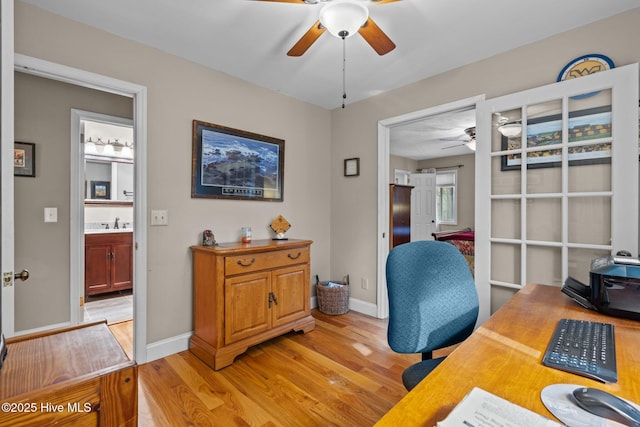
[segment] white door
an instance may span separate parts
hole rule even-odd
[[[436,173],[410,174],[410,184],[414,187],[411,194],[411,241],[424,240],[433,240],[432,234],[435,230],[436,222],[436,211],[435,206],[436,198],[435,194],[436,186]]]
[[[13,285],[14,241],[13,218],[14,218],[13,199],[14,190],[13,163],[14,134],[13,93],[14,89],[13,64],[13,1],[2,1],[0,5],[0,40],[1,44],[0,53],[0,155],[0,197],[1,215],[0,235],[1,239],[0,254],[1,271],[3,276],[1,294],[1,324],[2,331],[8,338],[14,334],[14,289]]]
[[[480,322],[486,320],[492,310],[490,302],[507,291],[514,292],[528,283],[539,283],[560,286],[569,275],[587,283],[591,259],[625,250],[638,255],[638,63],[481,102],[477,110],[476,196],[476,279],[481,301]],[[509,138],[502,135],[498,128],[505,123],[511,123],[521,130],[520,135]]]

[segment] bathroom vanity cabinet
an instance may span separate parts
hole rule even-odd
[[[232,364],[235,357],[246,351],[248,347],[293,330],[307,332],[314,329],[316,323],[310,313],[310,240],[260,240],[249,243],[229,243],[211,247],[192,246],[194,271],[194,333],[190,342],[190,350],[208,365],[217,370]]]
[[[133,233],[129,231],[113,232],[85,234],[85,296],[89,296],[121,290],[132,289],[133,281]]]

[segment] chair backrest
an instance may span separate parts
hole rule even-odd
[[[453,245],[440,241],[416,241],[397,246],[391,250],[387,259],[386,271],[389,306],[388,342],[391,348],[398,353],[424,353],[461,342],[472,333],[477,320],[479,303],[474,280],[464,257]]]

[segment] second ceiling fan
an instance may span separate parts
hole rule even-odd
[[[399,0],[272,0],[257,0],[262,1],[307,4],[325,3],[319,14],[319,18],[287,53],[288,56],[302,56],[317,39],[327,30],[333,35],[342,39],[359,33],[370,46],[381,56],[392,51],[396,47],[392,40],[387,36],[369,16],[367,7],[362,3],[381,4],[395,2]],[[349,25],[353,26],[355,22],[356,27],[347,29]]]

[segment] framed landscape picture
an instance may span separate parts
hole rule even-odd
[[[213,198],[242,200],[283,201],[284,149],[284,140],[204,122],[193,120],[192,170],[192,198]]]
[[[606,140],[612,136],[611,125],[611,106],[605,106],[596,108],[570,112],[568,122],[568,141],[569,145],[568,154],[569,166],[606,163],[611,161],[611,142]],[[532,119],[527,122],[527,148],[534,148],[557,145],[562,143],[562,116],[558,114],[539,118]],[[547,150],[531,151],[527,153],[527,168],[544,168],[560,166],[562,160],[561,153],[561,148]],[[520,170],[521,158],[520,153],[502,156],[502,170]],[[521,137],[509,138],[502,136],[502,150],[520,150]],[[601,139],[605,141],[591,144],[587,142]]]

